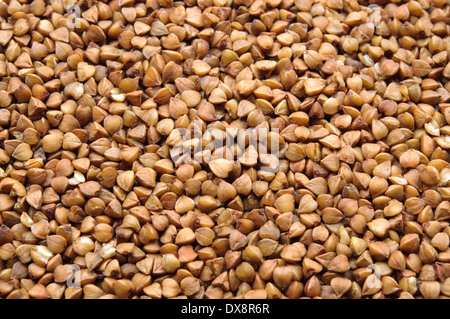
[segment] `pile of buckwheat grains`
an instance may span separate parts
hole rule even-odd
[[[448,0],[373,1],[339,0],[1,0],[0,11],[0,299],[188,298],[193,299],[246,298],[436,299],[450,297],[450,162],[450,8]]]

